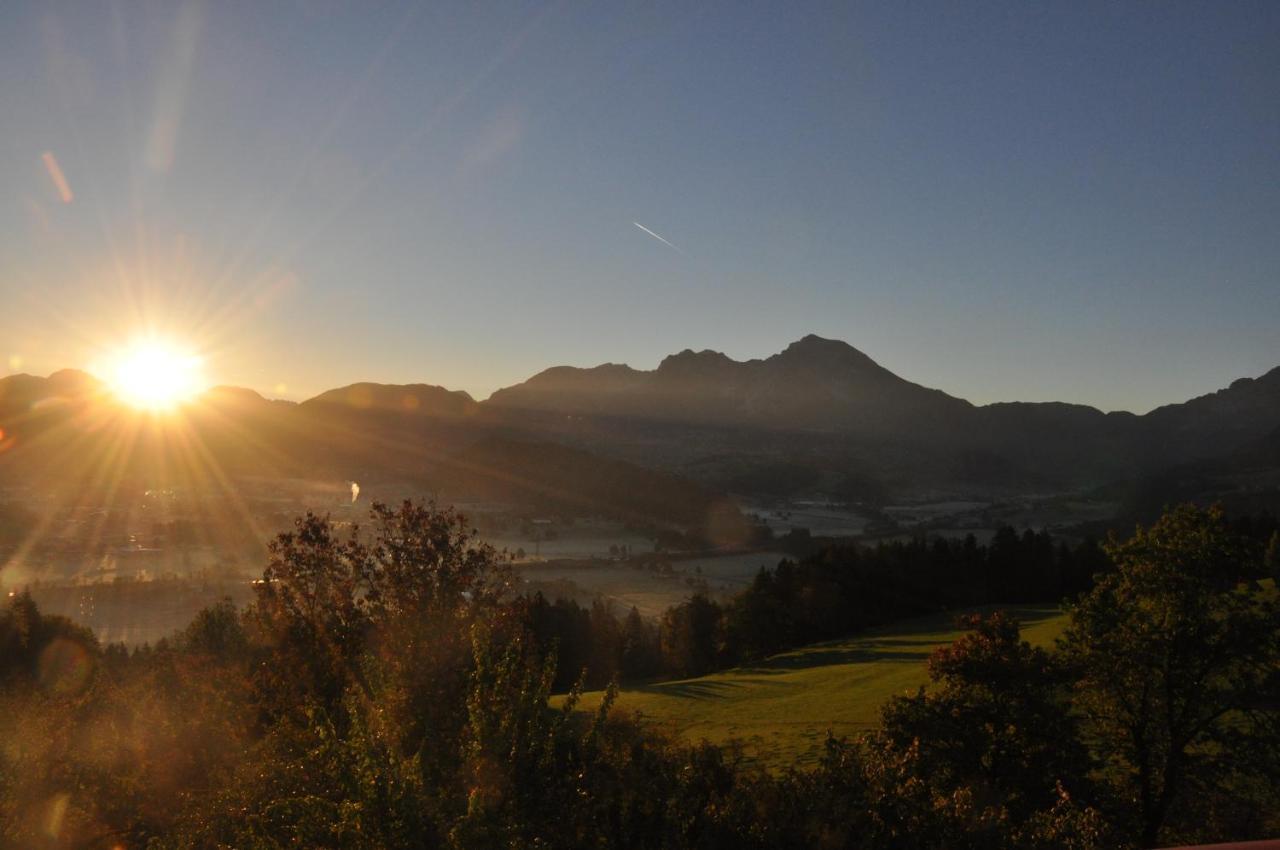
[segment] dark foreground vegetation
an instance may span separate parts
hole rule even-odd
[[[1053,540],[1050,535],[1004,527],[984,546],[971,535],[958,540],[920,538],[868,546],[850,545],[829,546],[796,561],[784,560],[774,568],[760,571],[751,586],[724,605],[696,592],[684,603],[668,609],[657,624],[647,624],[635,609],[619,621],[602,601],[585,608],[572,599],[549,601],[536,593],[527,603],[527,622],[537,646],[556,649],[559,660],[554,687],[564,691],[585,671],[587,686],[600,688],[615,680],[625,683],[648,679],[697,676],[810,643],[852,635],[869,628],[926,614],[988,604],[1056,602],[1092,587],[1092,577],[1111,567],[1105,551],[1090,539],[1073,546]]]
[[[513,597],[504,561],[451,512],[407,503],[398,509],[376,506],[367,532],[340,537],[327,520],[309,515],[275,541],[253,605],[241,613],[228,604],[208,609],[170,642],[134,652],[96,645],[91,634],[60,618],[44,617],[24,594],[12,598],[0,621],[0,829],[4,847],[207,847],[1100,848],[1263,837],[1280,831],[1280,612],[1274,584],[1280,545],[1211,511],[1181,507],[1126,541],[1107,545],[1107,569],[1069,606],[1070,623],[1058,648],[1045,652],[1020,640],[1017,622],[1002,614],[972,619],[967,635],[930,658],[931,687],[885,705],[881,730],[857,740],[831,740],[816,770],[769,775],[729,748],[677,745],[604,705],[595,716],[547,707],[558,665],[545,622],[556,603]],[[969,572],[907,572],[907,555],[834,552],[767,573],[741,599],[703,619],[718,653],[748,655],[870,624],[902,610],[1024,590],[992,565],[996,544],[984,555],[982,585]],[[1071,592],[1061,553],[1050,546],[1041,562],[1012,559],[1020,579]],[[626,635],[649,627],[601,610],[587,613],[618,632],[613,663],[637,650]],[[968,557],[964,543],[901,548],[937,565]],[[651,662],[665,667],[669,636]]]

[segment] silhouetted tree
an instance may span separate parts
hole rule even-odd
[[[245,657],[249,647],[249,641],[240,613],[232,600],[228,598],[199,611],[193,620],[179,635],[177,641],[180,647],[187,652],[210,655],[222,659],[236,659]]]
[[[1280,531],[1274,531],[1270,538],[1265,552],[1264,561],[1267,574],[1275,582],[1280,586]]]
[[[57,687],[61,668],[78,658],[91,658],[98,651],[98,642],[91,631],[62,616],[42,614],[28,591],[24,590],[10,597],[4,610],[0,612],[0,682],[10,677],[19,677],[28,686],[38,682],[44,687]],[[40,676],[42,659],[44,676]]]
[[[293,706],[312,698],[331,709],[339,704],[347,686],[369,687],[361,661],[364,652],[389,640],[396,642],[398,651],[387,656],[395,664],[418,651],[438,657],[442,640],[450,644],[455,658],[466,646],[457,633],[469,613],[495,604],[509,586],[509,567],[492,546],[481,543],[465,518],[450,509],[405,501],[397,510],[377,502],[371,507],[372,539],[366,544],[356,526],[341,540],[329,519],[309,513],[297,521],[295,530],[281,534],[269,546],[269,559],[249,617],[271,650],[271,661],[259,663],[263,693],[281,696]]]
[[[721,608],[703,594],[694,594],[687,602],[669,609],[664,615],[660,628],[661,650],[665,669],[678,676],[697,676],[716,669],[719,659],[718,644]]]
[[[657,674],[659,662],[657,648],[657,640],[654,631],[644,619],[636,607],[632,606],[623,624],[620,639],[620,660],[622,677],[626,679],[643,679]]]
[[[1260,814],[1267,806],[1248,800],[1252,789],[1274,787],[1280,762],[1280,609],[1273,589],[1261,587],[1251,579],[1260,574],[1256,549],[1245,539],[1230,532],[1220,511],[1184,505],[1168,513],[1149,528],[1139,528],[1128,541],[1112,540],[1107,549],[1117,568],[1072,606],[1062,648],[1078,673],[1075,703],[1105,765],[1104,777],[1124,806],[1131,807],[1134,835],[1144,846],[1206,834],[1205,825],[1221,819],[1221,829],[1206,832],[1227,839],[1228,822],[1244,833],[1250,832],[1247,810]]]
[[[1047,651],[1020,640],[1017,620],[1000,611],[988,616],[972,615],[961,620],[971,630],[953,643],[935,651],[927,662],[931,686],[912,697],[892,699],[882,713],[883,736],[902,752],[915,746],[921,768],[933,786],[947,795],[963,788],[982,801],[995,801],[1019,821],[1053,805],[1062,784],[1079,794],[1090,763],[1069,710],[1066,672]]]

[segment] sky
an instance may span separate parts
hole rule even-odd
[[[1203,394],[1280,364],[1280,3],[626,3],[138,2],[0,4],[0,373],[96,367],[106,351],[139,334],[160,334],[200,352],[210,379],[294,399],[360,380],[435,383],[483,397],[551,365],[624,362],[643,369],[684,348],[720,350],[737,359],[768,356],[809,332],[845,340],[903,377],[974,401],[1059,400],[1137,411]]]

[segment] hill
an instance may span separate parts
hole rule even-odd
[[[501,424],[483,420],[469,395],[427,385],[354,384],[299,404],[269,400],[250,390],[218,386],[184,407],[179,415],[157,417],[122,406],[99,383],[83,373],[63,372],[44,378],[18,374],[0,380],[0,482],[23,493],[89,509],[119,507],[129,511],[141,492],[171,489],[207,497],[231,514],[243,513],[247,480],[259,491],[272,491],[274,481],[324,481],[337,492],[354,480],[373,493],[430,494],[449,502],[488,501],[516,503],[534,511],[612,517],[639,527],[717,535],[732,542],[746,533],[742,515],[721,493],[667,473],[524,434],[514,437]],[[226,527],[238,526],[229,515]]]
[[[659,465],[716,487],[747,488],[758,495],[781,497],[801,479],[812,494],[877,493],[900,499],[939,493],[995,496],[1091,487],[1230,452],[1280,426],[1280,368],[1256,379],[1244,378],[1215,393],[1141,415],[1105,412],[1079,404],[1007,402],[980,406],[899,377],[847,343],[809,335],[764,360],[735,361],[718,352],[687,350],[667,357],[651,372],[611,363],[592,368],[552,367],[520,384],[497,391],[482,405],[488,415],[529,433],[649,465]],[[780,465],[794,471],[779,480]]]
[[[1153,521],[1168,505],[1191,501],[1201,504],[1220,503],[1230,513],[1236,515],[1255,515],[1263,512],[1280,513],[1280,426],[1260,439],[1250,441],[1232,451],[1219,456],[1177,465],[1144,475],[1117,488],[1124,501],[1118,519],[1128,523]]]
[[[390,411],[421,416],[459,417],[476,414],[477,404],[468,393],[425,384],[390,385],[363,382],[327,391],[302,403],[305,408],[321,408]]]
[[[819,498],[876,505],[910,502],[997,501],[1093,489],[1128,481],[1119,491],[1153,504],[1198,488],[1182,486],[1189,474],[1204,479],[1203,463],[1239,466],[1235,457],[1280,428],[1280,369],[1235,381],[1220,391],[1138,416],[1070,404],[1009,402],[981,406],[899,377],[845,342],[809,335],[765,359],[736,361],[719,352],[684,350],[647,372],[611,362],[592,368],[552,367],[479,403],[467,394],[428,384],[351,384],[298,404],[270,401],[248,390],[215,388],[188,411],[181,434],[155,428],[114,404],[91,376],[68,370],[43,378],[20,374],[0,379],[0,467],[15,483],[35,479],[92,490],[99,478],[151,482],[183,470],[182,451],[198,455],[197,464],[229,477],[351,479],[453,500],[532,500],[540,510],[590,510],[608,516],[687,529],[712,526],[728,494],[764,501]],[[1280,471],[1280,464],[1268,459],[1251,467],[1265,476]]]
[[[718,352],[688,350],[666,357],[654,371],[646,372],[612,364],[589,369],[557,367],[542,372],[522,384],[495,392],[486,403],[491,407],[584,414],[637,417],[650,420],[787,431],[850,432],[885,436],[902,427],[923,433],[946,427],[951,419],[973,408],[969,403],[900,378],[848,344],[811,335],[789,345],[784,351],[762,360],[735,361]]]
[[[892,696],[911,693],[927,682],[925,664],[931,651],[956,639],[962,632],[954,627],[955,613],[908,620],[855,638],[819,644],[773,656],[759,663],[702,677],[623,689],[616,705],[691,741],[705,739],[720,745],[734,739],[742,741],[745,754],[772,767],[811,766],[819,756],[828,729],[838,736],[854,735],[877,725],[881,705]],[[1057,608],[1029,607],[1012,610],[1024,622],[1024,638],[1036,645],[1050,645],[1065,625],[1065,616]],[[590,692],[583,695],[582,710],[592,710],[600,704],[601,692]]]

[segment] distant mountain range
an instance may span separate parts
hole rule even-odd
[[[1061,403],[1000,403],[980,406],[900,378],[845,342],[807,336],[771,358],[738,362],[716,352],[683,352],[666,358],[655,371],[640,371],[612,364],[586,369],[555,367],[493,395],[483,406],[500,409],[510,422],[543,417],[542,428],[592,447],[665,465],[731,485],[742,455],[753,447],[761,461],[812,470],[815,485],[839,488],[844,476],[861,483],[874,479],[892,491],[935,489],[964,491],[1081,488],[1230,452],[1264,436],[1280,424],[1280,367],[1257,379],[1244,378],[1215,393],[1138,416]],[[545,421],[547,414],[572,417],[559,424]]]
[[[671,474],[503,429],[485,421],[468,395],[425,385],[395,386],[360,384],[331,391],[300,404],[268,400],[252,390],[228,387],[212,388],[178,416],[158,418],[119,405],[99,382],[84,373],[63,370],[45,379],[20,374],[0,379],[0,499],[49,506],[138,511],[136,495],[145,490],[178,489],[203,501],[213,523],[245,530],[246,492],[259,501],[288,482],[325,482],[333,493],[345,492],[345,482],[356,481],[376,497],[437,497],[448,502],[511,502],[539,512],[608,516],[655,533],[687,533],[707,543],[742,541],[748,530],[741,512],[723,494]]]
[[[769,358],[739,362],[713,351],[675,353],[650,372],[610,363],[592,368],[552,367],[479,403],[466,393],[428,385],[352,384],[297,404],[267,400],[252,391],[226,387],[211,390],[188,410],[181,439],[111,405],[94,378],[68,370],[43,378],[20,374],[0,379],[0,474],[55,477],[99,451],[141,478],[177,471],[182,439],[227,475],[329,477],[396,482],[454,498],[519,499],[682,527],[722,525],[726,493],[771,497],[808,494],[855,501],[1081,491],[1122,481],[1159,480],[1160,471],[1185,468],[1210,481],[1220,466],[1233,486],[1249,486],[1231,471],[1253,457],[1251,469],[1278,467],[1274,447],[1280,427],[1280,367],[1258,378],[1244,378],[1215,393],[1138,416],[1061,403],[1001,403],[981,406],[900,378],[847,343],[809,335]]]
[[[616,417],[739,428],[860,434],[896,438],[906,431],[913,433],[949,427],[954,419],[973,409],[970,403],[901,379],[846,343],[808,336],[768,359],[737,362],[718,352],[688,350],[666,357],[654,371],[639,371],[623,365],[608,364],[589,369],[555,366],[521,384],[495,392],[485,405],[494,407]]]

